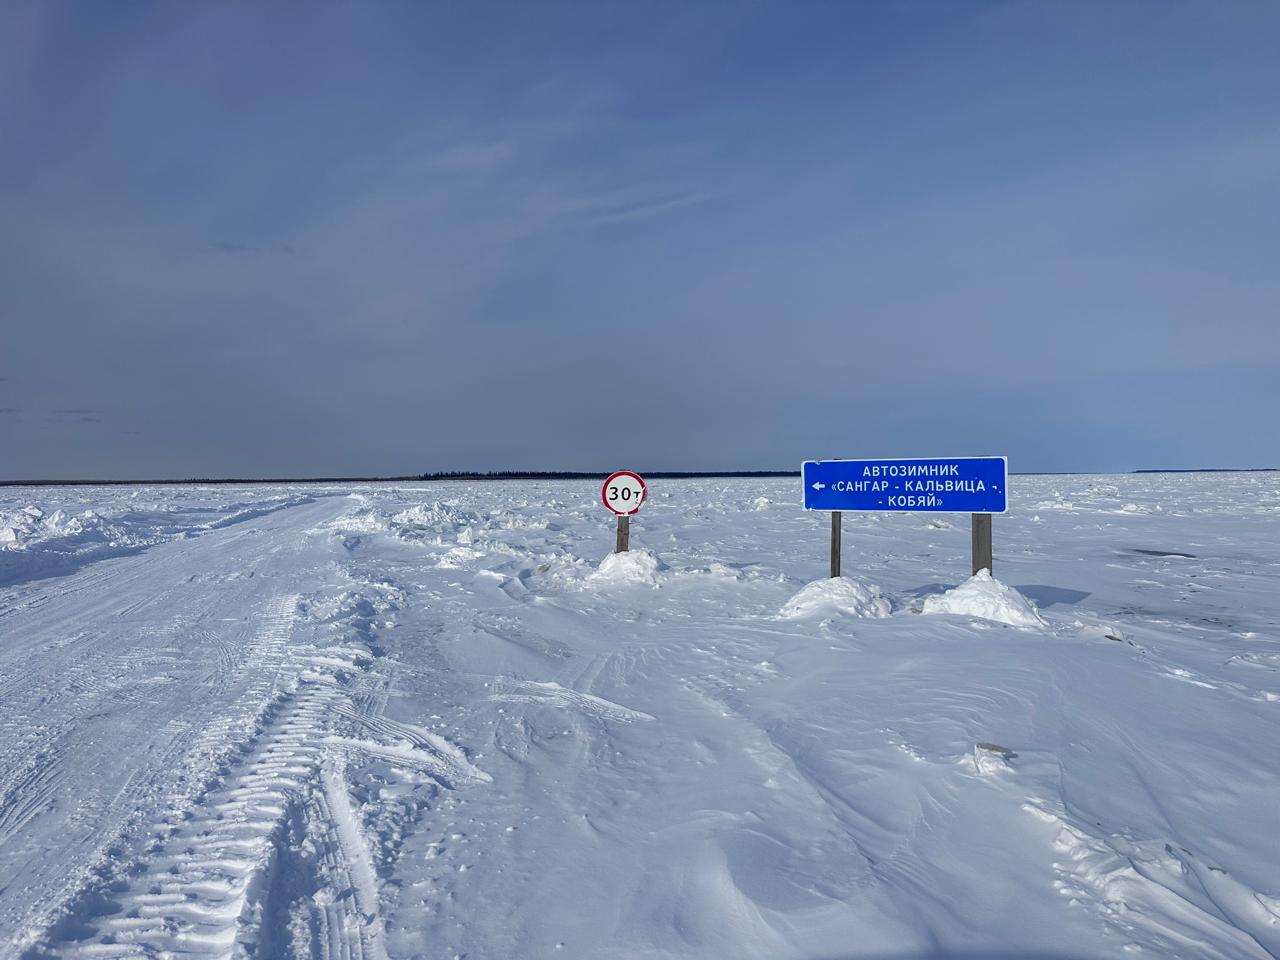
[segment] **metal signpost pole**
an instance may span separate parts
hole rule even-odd
[[[629,551],[629,533],[630,515],[619,515],[617,519],[616,546],[615,552],[622,553]]]
[[[991,574],[993,562],[992,527],[992,513],[972,513],[972,572],[975,576],[979,571],[985,569]]]

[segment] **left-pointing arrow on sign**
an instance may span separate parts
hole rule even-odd
[[[824,489],[826,485],[820,482],[815,482],[811,487],[816,490],[820,490]]]

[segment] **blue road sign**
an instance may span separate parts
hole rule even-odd
[[[1007,509],[1007,457],[975,457],[966,458],[847,460],[805,461],[802,465],[804,505],[806,510],[835,511],[1004,513]]]

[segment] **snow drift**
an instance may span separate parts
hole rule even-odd
[[[978,618],[1018,627],[1045,627],[1046,623],[1031,602],[1012,588],[992,577],[989,571],[984,569],[962,584],[942,594],[926,597],[921,608],[921,614],[948,614]]]
[[[784,619],[796,619],[819,616],[828,617],[842,615],[866,618],[883,618],[889,616],[892,604],[882,595],[879,586],[849,577],[839,577],[813,581],[805,586],[782,607],[779,616]]]
[[[587,576],[585,580],[586,584],[593,586],[639,585],[657,586],[659,571],[663,570],[664,566],[655,554],[642,548],[619,553],[611,553],[601,562],[598,568]]]

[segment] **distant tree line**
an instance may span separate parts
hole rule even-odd
[[[1280,468],[1270,467],[1252,467],[1250,468],[1203,468],[1137,469],[1132,472],[1136,474],[1165,473],[1215,473],[1238,472],[1277,472]]]

